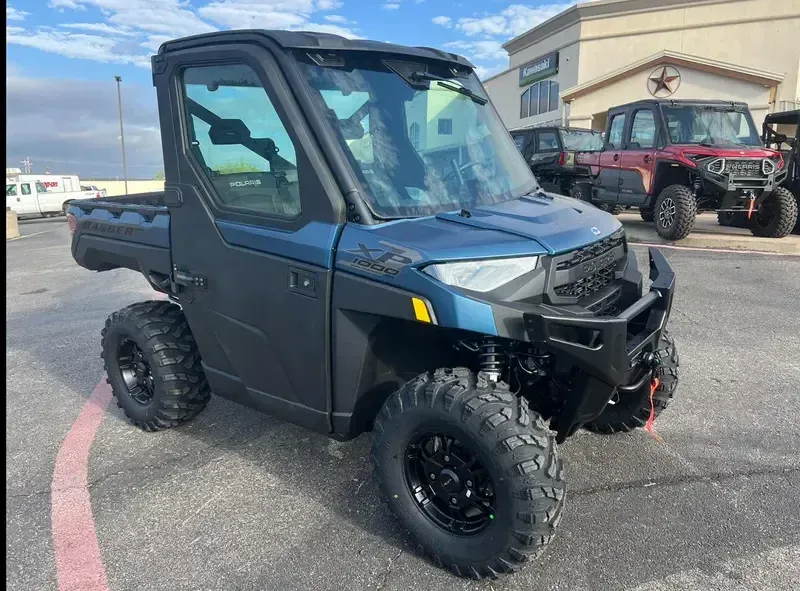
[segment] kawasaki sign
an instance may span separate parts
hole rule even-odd
[[[558,71],[559,52],[554,52],[545,56],[536,59],[523,65],[519,69],[519,86],[524,86],[557,73]]]

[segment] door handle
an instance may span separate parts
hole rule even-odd
[[[613,162],[614,160],[615,162],[619,160],[619,154],[614,154],[613,158]]]
[[[644,158],[644,162],[646,163],[650,163],[652,160],[652,156],[648,155],[645,155]]]

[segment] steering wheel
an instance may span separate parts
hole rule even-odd
[[[464,184],[463,173],[477,164],[474,160],[460,166],[459,167],[455,160],[451,160],[450,163],[452,171],[446,175],[443,180],[447,182],[451,181],[453,178],[457,178],[460,186]]]

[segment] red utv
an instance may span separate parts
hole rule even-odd
[[[658,235],[667,240],[679,240],[690,234],[697,213],[705,211],[744,213],[750,221],[749,226],[754,235],[779,238],[788,235],[797,223],[798,207],[793,195],[780,185],[787,173],[781,152],[763,148],[747,105],[742,102],[653,100],[635,102],[609,110],[603,151],[598,153],[578,153],[575,162],[591,166],[590,183],[575,185],[572,196],[604,205],[638,206],[644,221],[654,221]]]

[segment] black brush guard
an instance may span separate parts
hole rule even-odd
[[[642,370],[651,370],[648,354],[657,350],[671,310],[675,284],[674,272],[660,250],[650,248],[649,253],[651,286],[649,292],[613,317],[585,317],[558,315],[522,314],[529,342],[538,344],[549,351],[570,359],[574,365],[582,370],[569,392],[563,408],[554,425],[561,442],[584,424],[599,416],[619,386],[625,386],[642,374]]]

